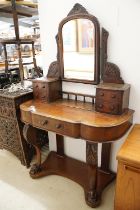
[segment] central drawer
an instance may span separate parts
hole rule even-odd
[[[43,130],[52,131],[59,134],[64,135],[70,136],[75,138],[79,138],[80,136],[80,124],[78,123],[65,122],[65,121],[58,120],[48,117],[41,116],[34,114],[32,116],[32,125],[35,127],[43,129]]]

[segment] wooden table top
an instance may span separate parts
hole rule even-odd
[[[125,142],[122,146],[119,152],[118,151],[117,159],[123,161],[128,163],[126,164],[129,164],[133,166],[138,167],[140,168],[140,124],[135,124],[127,138]]]
[[[119,125],[129,120],[132,118],[134,111],[129,109],[121,115],[113,115],[96,112],[94,110],[94,106],[90,103],[77,102],[70,100],[59,100],[55,102],[49,103],[42,103],[38,101],[34,100],[30,100],[20,105],[20,109],[26,112],[30,112],[32,114],[36,114],[42,116],[50,117],[54,119],[61,120],[68,122],[76,123],[80,123],[91,126],[98,127],[111,127]]]

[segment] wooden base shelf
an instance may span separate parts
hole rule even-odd
[[[114,180],[116,176],[115,173],[111,172],[106,172],[102,170],[99,167],[97,170],[97,185],[96,192],[98,196],[98,198],[95,203],[95,201],[91,201],[89,202],[87,197],[90,189],[89,188],[89,180],[90,173],[88,164],[66,156],[61,156],[55,152],[51,151],[53,152],[50,152],[47,158],[41,166],[40,171],[34,174],[33,175],[32,170],[31,168],[30,174],[32,178],[38,178],[49,175],[58,175],[66,177],[78,183],[84,188],[85,196],[86,201],[89,206],[94,207],[98,206],[100,202],[102,192],[105,187]]]

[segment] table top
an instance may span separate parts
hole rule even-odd
[[[122,146],[119,152],[118,153],[117,158],[118,160],[127,162],[127,164],[129,164],[133,166],[138,167],[140,168],[140,124],[135,124],[132,129],[125,142]]]
[[[31,100],[24,103],[20,105],[20,109],[26,112],[30,112],[30,113],[48,117],[59,120],[74,123],[79,123],[90,126],[99,127],[111,127],[120,125],[132,118],[134,111],[129,109],[125,111],[122,115],[113,115],[102,113],[96,112],[94,109],[94,105],[90,103],[77,102],[70,100],[66,100],[62,99],[64,100],[58,100],[54,102],[48,103],[43,103],[39,101],[35,100]]]

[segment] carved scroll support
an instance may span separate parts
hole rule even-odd
[[[36,159],[37,159],[36,163],[32,165],[30,172],[30,175],[33,175],[41,171],[41,150],[37,140],[37,135],[36,131],[37,132],[36,128],[32,127],[32,126],[25,124],[23,130],[23,135],[25,139],[29,144],[33,145],[36,151]]]
[[[109,34],[108,31],[103,28],[102,27],[101,45],[102,46],[101,49],[101,56],[100,57],[101,61],[100,59],[101,74],[101,80],[103,77],[105,65],[107,61],[107,42]]]
[[[101,79],[102,79],[104,83],[111,83],[120,84],[124,84],[124,82],[122,78],[121,79],[120,71],[119,67],[115,64],[107,61],[108,56],[107,53],[107,43],[109,34],[108,31],[106,31],[103,27],[102,29],[101,46]]]
[[[57,60],[52,62],[49,67],[47,77],[50,78],[55,78],[53,77],[57,78],[60,78],[60,67],[59,63],[60,59],[59,51],[58,42],[58,33],[55,38],[56,39],[57,49]]]
[[[87,142],[86,145],[86,161],[88,165],[88,172],[89,180],[89,184],[87,192],[85,192],[85,196],[87,204],[92,207],[95,207],[99,205],[100,201],[100,196],[98,195],[97,188],[97,175],[98,159],[98,144],[96,143]]]

